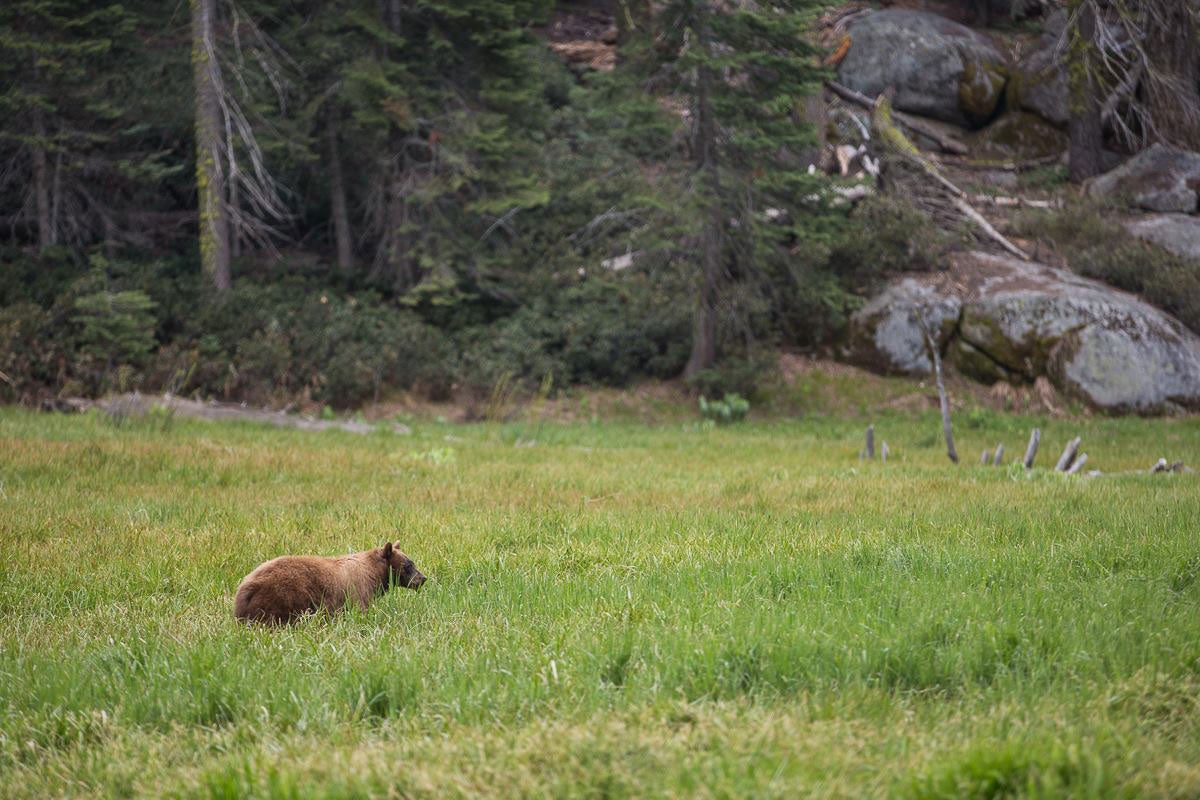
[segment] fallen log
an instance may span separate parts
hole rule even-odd
[[[338,430],[358,434],[367,434],[381,429],[404,435],[411,433],[411,429],[404,425],[396,423],[383,427],[364,422],[349,420],[325,420],[229,403],[201,402],[166,394],[160,397],[130,393],[93,401],[75,398],[64,401],[68,406],[81,412],[95,408],[115,418],[141,417],[157,409],[174,417],[219,421],[240,421],[267,424],[279,427],[310,431]]]
[[[966,155],[969,151],[965,144],[943,134],[932,127],[902,112],[893,112],[893,116],[896,121],[908,129],[933,141],[945,152],[957,155]],[[868,97],[835,81],[826,81],[827,87],[839,97],[869,110],[874,109],[875,101]]]

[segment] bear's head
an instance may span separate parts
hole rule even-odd
[[[381,547],[381,556],[388,565],[388,587],[395,585],[416,590],[422,586],[426,578],[415,566],[413,561],[390,542]]]

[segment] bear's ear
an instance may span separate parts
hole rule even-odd
[[[390,562],[392,555],[393,549],[393,545],[390,541],[383,546],[381,555],[384,560]]]

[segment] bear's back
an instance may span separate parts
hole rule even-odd
[[[336,611],[343,603],[348,589],[342,577],[338,559],[309,556],[283,556],[263,563],[244,578],[237,590],[235,601],[235,617],[248,621],[287,622],[324,606]]]

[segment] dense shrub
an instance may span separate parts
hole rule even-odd
[[[483,395],[503,385],[507,392],[582,384],[623,386],[641,378],[673,378],[682,372],[690,351],[696,275],[692,261],[673,247],[649,246],[632,266],[615,272],[599,266],[608,249],[563,250],[555,259],[525,270],[496,261],[488,269],[505,269],[506,288],[497,291],[484,270],[471,277],[444,269],[406,294],[390,297],[370,291],[349,291],[346,278],[308,261],[246,268],[227,294],[215,294],[187,257],[150,261],[93,259],[83,264],[54,251],[44,259],[0,250],[10,271],[0,280],[0,361],[4,398],[29,400],[45,394],[94,393],[135,388],[269,404],[306,401],[346,408],[412,386],[441,397],[457,386]],[[690,388],[709,398],[733,392],[752,398],[776,366],[776,345],[817,345],[836,339],[861,297],[892,271],[934,268],[942,243],[909,206],[873,199],[852,212],[809,220],[760,250],[761,270],[732,275],[722,291],[718,330],[720,363],[692,377]]]
[[[555,385],[583,383],[623,386],[638,377],[672,377],[682,371],[690,347],[691,306],[671,301],[669,290],[648,275],[637,274],[615,278],[587,278],[545,293],[504,320],[465,331],[459,338],[462,352],[462,379],[470,386],[486,390],[501,380],[514,380],[531,389],[549,375]]]
[[[1180,257],[1140,240],[1105,218],[1103,206],[1080,202],[1055,211],[1030,211],[1019,214],[1013,222],[1016,235],[1047,241],[1063,255],[1072,270],[1124,290],[1143,295],[1147,301],[1173,314],[1194,331],[1200,332],[1200,263]]]

